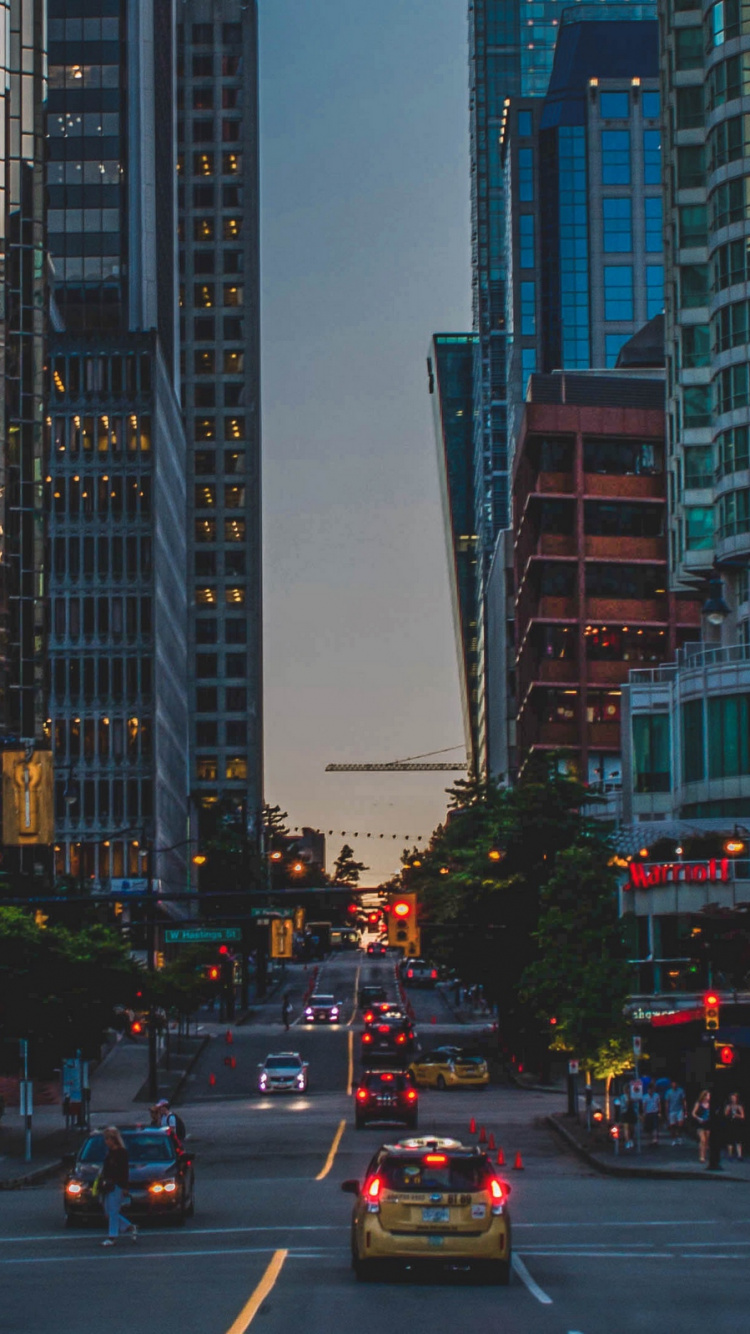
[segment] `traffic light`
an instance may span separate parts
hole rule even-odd
[[[717,994],[713,992],[705,993],[704,1000],[704,1014],[705,1030],[708,1032],[716,1032],[719,1028],[719,998]]]
[[[406,956],[417,956],[420,952],[420,933],[417,920],[417,896],[414,892],[392,896],[389,901],[388,910],[388,944],[400,948]]]
[[[735,1047],[731,1044],[721,1044],[716,1046],[715,1051],[715,1068],[729,1068],[735,1065],[737,1061],[737,1053]]]
[[[293,955],[293,939],[294,925],[291,918],[272,918],[270,924],[269,954],[271,958],[282,959],[291,959]]]
[[[217,964],[204,965],[204,976],[207,981],[212,982],[217,982],[220,980],[221,974],[220,966]]]

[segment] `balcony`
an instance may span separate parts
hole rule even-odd
[[[621,743],[621,731],[619,722],[595,722],[587,725],[587,734],[588,744],[591,749],[619,750]]]
[[[667,623],[667,604],[665,599],[632,599],[593,597],[587,597],[586,602],[586,616],[588,620],[626,624],[631,621],[657,623]]]
[[[585,535],[585,555],[591,558],[606,558],[627,561],[637,560],[664,561],[666,557],[666,546],[665,539],[661,537],[640,537]]]
[[[584,477],[584,492],[586,496],[614,497],[623,499],[656,498],[663,498],[665,494],[665,483],[663,475],[647,476],[587,473]]]
[[[574,478],[572,473],[556,472],[540,472],[537,476],[534,489],[539,493],[571,494],[574,490]]]

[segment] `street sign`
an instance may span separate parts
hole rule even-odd
[[[149,889],[149,880],[145,877],[132,877],[130,878],[111,878],[109,882],[109,889],[112,896],[117,898],[133,894],[147,894]]]
[[[62,1086],[63,1098],[67,1097],[72,1102],[81,1102],[83,1086],[81,1063],[78,1058],[65,1058],[62,1063]]]
[[[642,1052],[642,1039],[640,1035],[634,1035],[632,1040],[633,1046],[633,1051],[636,1056],[640,1056]]]
[[[569,1060],[568,1065],[568,1073],[571,1075],[577,1075],[579,1072],[579,1060]]]
[[[221,943],[241,940],[241,927],[182,927],[180,928],[166,928],[164,934],[165,944]]]

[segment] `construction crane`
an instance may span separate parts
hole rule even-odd
[[[394,761],[382,763],[328,763],[324,772],[416,772],[439,771],[466,771],[468,766],[466,761],[460,762],[441,762],[419,763],[434,755],[440,755],[461,748],[452,747]]]

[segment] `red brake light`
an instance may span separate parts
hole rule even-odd
[[[363,1101],[367,1100],[368,1096],[368,1092],[365,1088],[361,1088],[356,1091],[356,1096],[358,1100]]]
[[[403,1033],[399,1033],[396,1037],[396,1042],[401,1044],[405,1043],[406,1039],[406,1035]]]
[[[431,977],[433,978],[437,978],[438,974],[436,969],[432,969],[431,973]]]
[[[447,1155],[437,1154],[427,1154],[423,1160],[426,1165],[446,1165],[448,1161]]]
[[[387,1025],[379,1025],[377,1030],[381,1033],[387,1034],[389,1030]]]
[[[381,1081],[392,1081],[394,1077],[392,1073],[384,1072],[381,1076]]]
[[[131,1032],[138,1033],[142,1033],[142,1024],[138,1021],[134,1021],[131,1026]]]
[[[409,969],[407,973],[407,977],[411,979],[412,979],[414,975],[413,970]]]
[[[417,1094],[416,1090],[412,1089],[408,1089],[406,1092],[406,1097],[408,1101],[415,1101],[417,1098]]]
[[[494,1201],[502,1203],[504,1199],[504,1192],[501,1184],[496,1178],[490,1178],[490,1192]]]
[[[372,1023],[374,1019],[374,1015],[372,1011],[368,1011],[364,1016],[364,1023]]]
[[[374,1201],[379,1199],[382,1187],[382,1183],[380,1178],[376,1176],[371,1180],[366,1188],[366,1195],[368,1199]]]
[[[373,1039],[371,1033],[364,1033],[362,1036],[362,1043],[371,1043]]]

